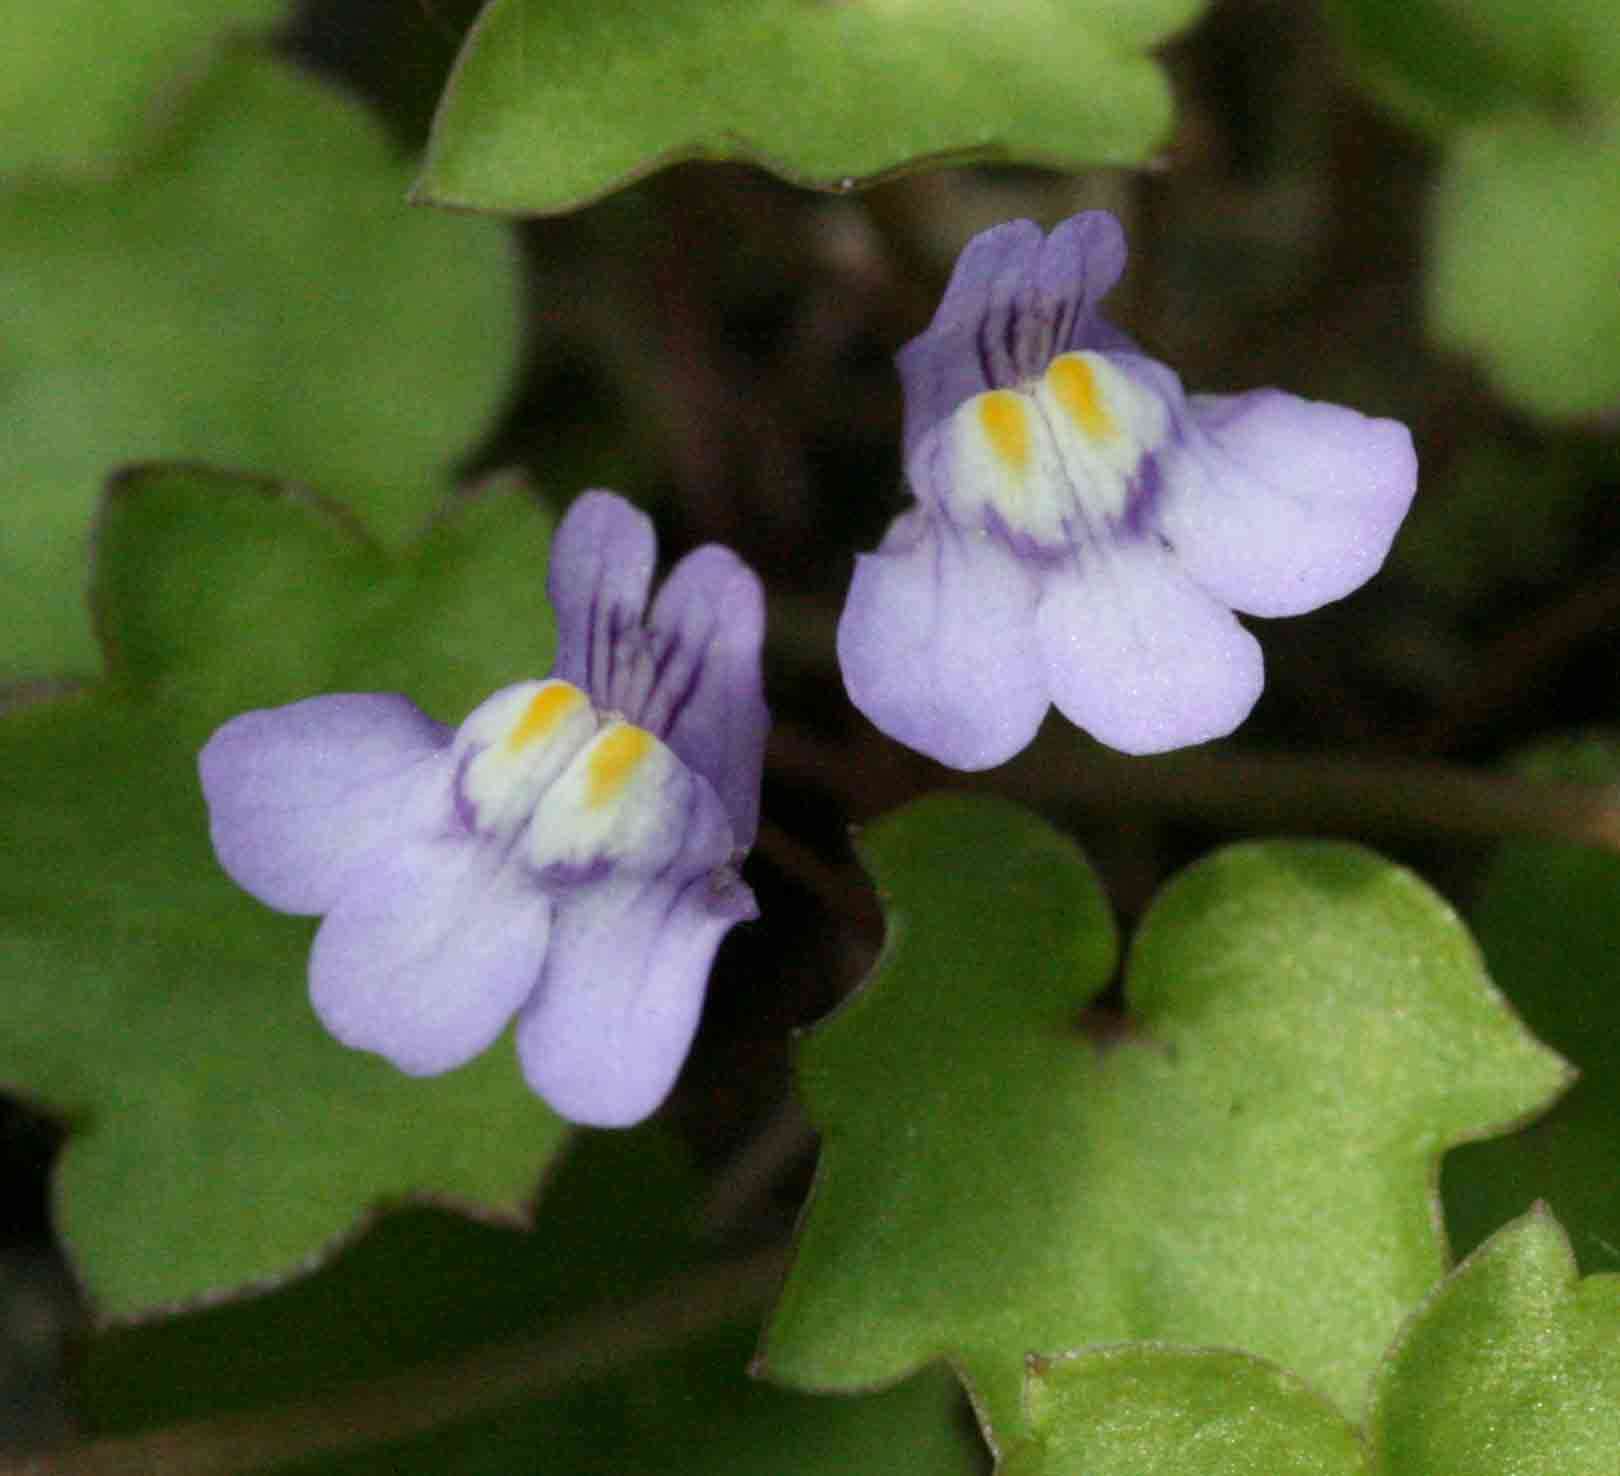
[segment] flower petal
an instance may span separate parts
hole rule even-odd
[[[411,1075],[432,1075],[465,1063],[491,1044],[538,983],[545,958],[553,908],[550,899],[518,867],[502,866],[498,852],[463,836],[409,844],[368,869],[337,902],[317,932],[310,960],[311,1001],[324,1026],[345,1045],[374,1052]]]
[[[757,914],[751,892],[738,880],[721,887],[704,875],[678,890],[671,885],[604,884],[583,887],[560,903],[542,985],[519,1015],[516,1041],[523,1070],[530,1086],[563,1116],[576,1122],[605,1127],[628,1127],[649,1115],[664,1101],[686,1057],[699,1020],[711,964],[721,939],[735,922]]]
[[[622,700],[626,686],[638,693],[645,681],[637,668],[642,639],[641,622],[656,564],[656,540],[651,520],[614,493],[593,489],[576,498],[553,537],[547,586],[557,625],[557,655],[551,674],[584,689],[602,709],[627,711]]]
[[[1080,568],[1055,573],[1046,583],[1037,617],[1038,640],[1052,699],[1065,716],[1105,744],[1130,754],[1157,753],[1229,734],[1249,713],[1264,684],[1260,646],[1228,610],[1187,579],[1156,542],[1141,539],[1100,550]]]
[[[960,530],[946,520],[915,509],[898,519],[875,554],[860,556],[838,630],[838,655],[846,689],[853,703],[883,732],[947,765],[966,770],[986,769],[1008,759],[1031,741],[1050,702],[1034,629],[1037,579],[1008,548],[986,533]]]
[[[318,913],[330,907],[358,868],[381,846],[395,844],[414,829],[424,834],[441,820],[449,805],[448,730],[397,694],[347,694],[313,698],[283,707],[244,713],[221,726],[201,751],[198,770],[209,809],[212,840],[222,867],[240,887],[270,906],[289,913]]]
[[[1126,255],[1123,232],[1112,214],[1093,210],[1068,219],[1044,239],[1040,227],[1027,220],[1009,222],[975,236],[963,251],[930,328],[901,348],[896,361],[905,388],[904,455],[908,462],[919,438],[971,396],[993,388],[1010,388],[1039,377],[1052,356],[1073,348],[1122,348],[1129,340],[1095,316],[1096,307],[1122,273]]]
[[[1175,547],[1179,561],[1197,583],[1232,608],[1263,616],[1297,615],[1349,594],[1379,570],[1415,492],[1417,469],[1410,433],[1396,421],[1369,418],[1349,409],[1265,389],[1237,396],[1193,396],[1187,401],[1188,427],[1159,452],[1163,491],[1157,524]]]
[[[690,766],[710,781],[726,805],[738,847],[750,846],[757,828],[760,776],[769,717],[763,701],[760,658],[764,635],[764,596],[757,577],[731,552],[715,545],[696,550],[675,567],[648,613],[644,611],[657,552],[651,521],[614,494],[595,490],[579,497],[559,529],[552,550],[550,592],[558,622],[558,655],[552,674],[583,688],[601,710],[619,713],[664,740]]]
[[[735,844],[744,851],[752,846],[757,828],[763,752],[770,721],[762,690],[761,658],[765,629],[765,599],[759,578],[729,550],[713,545],[695,550],[674,568],[655,600],[649,619],[658,654],[652,686],[631,719],[664,739],[688,766],[708,779],[727,811]]]

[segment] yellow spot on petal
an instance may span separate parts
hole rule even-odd
[[[637,767],[651,750],[656,740],[646,730],[624,723],[615,723],[605,730],[592,747],[588,760],[587,806],[593,808],[612,802],[620,793]]]
[[[569,682],[556,681],[546,683],[537,691],[506,738],[506,748],[515,753],[554,730],[564,717],[585,701],[584,695]]]
[[[1110,439],[1116,432],[1116,428],[1102,400],[1094,371],[1085,358],[1078,354],[1064,354],[1053,360],[1046,372],[1046,378],[1058,402],[1087,436],[1094,440]]]
[[[980,396],[978,411],[981,426],[992,449],[1001,461],[1015,471],[1022,472],[1027,466],[1030,453],[1030,433],[1025,405],[1022,397],[1012,391],[994,390]]]

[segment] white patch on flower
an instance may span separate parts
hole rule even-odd
[[[1167,437],[1170,413],[1160,397],[1096,352],[1071,352],[1054,358],[1041,378],[1017,389],[993,389],[966,400],[952,416],[951,500],[958,515],[991,508],[1011,530],[1048,545],[1069,543],[1079,529],[1124,516],[1132,479],[1143,458]]]
[[[599,730],[601,721],[585,693],[567,681],[549,680],[522,683],[496,694],[468,717],[458,733],[457,747],[473,753],[462,774],[462,795],[473,812],[478,831],[511,836],[528,821],[544,793]]]
[[[632,862],[638,871],[656,871],[667,863],[679,847],[689,809],[688,785],[682,783],[684,767],[676,755],[650,732],[621,721],[611,721],[582,749],[540,799],[527,840],[527,856],[533,866],[586,866],[598,861]]]
[[[598,711],[582,690],[561,679],[521,684],[495,696],[467,719],[458,742],[473,753],[462,775],[462,793],[480,833],[511,838],[527,828],[521,852],[534,868],[633,862],[638,870],[653,871],[665,864],[679,846],[688,798],[680,759],[651,732]]]

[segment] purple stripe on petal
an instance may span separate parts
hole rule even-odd
[[[745,850],[752,846],[757,826],[763,751],[770,720],[762,692],[761,655],[765,625],[764,591],[756,575],[730,551],[713,545],[695,550],[675,567],[655,600],[649,619],[660,648],[654,680],[642,711],[631,718],[661,736],[687,765],[710,782],[726,809],[737,848]]]
[[[650,1115],[668,1096],[695,1034],[714,954],[726,932],[740,919],[756,915],[752,895],[739,881],[720,891],[706,875],[684,885],[607,885],[580,892],[559,907],[542,985],[518,1017],[517,1044],[524,1075],[533,1089],[565,1118],[603,1127],[628,1127]]]
[[[1129,349],[1129,339],[1097,316],[1097,306],[1121,275],[1127,257],[1123,234],[1117,220],[1105,211],[1088,211],[1066,221],[1045,238],[1033,221],[1013,221],[980,234],[965,247],[930,327],[900,350],[896,361],[906,391],[902,450],[908,462],[920,438],[969,398],[988,389],[1013,387],[1037,379],[1055,354],[1076,348]]]
[[[1417,464],[1409,432],[1399,423],[1268,389],[1237,396],[1193,396],[1188,402],[1188,426],[1160,455],[1165,488],[1158,521],[1192,579],[1235,609],[1262,616],[1294,615],[1314,609],[1359,587],[1380,568],[1416,491]]]
[[[556,532],[551,551],[548,590],[557,623],[557,655],[552,674],[580,686],[602,709],[621,710],[626,687],[637,677],[636,666],[620,649],[624,631],[638,637],[656,562],[656,541],[651,521],[622,498],[606,491],[588,491],[575,500]]]
[[[906,394],[902,452],[907,462],[920,437],[972,395],[1013,382],[1014,369],[1001,346],[1006,326],[1041,246],[1042,232],[1033,222],[1020,219],[977,235],[964,249],[930,327],[899,350],[896,361]]]
[[[486,1049],[536,987],[546,955],[553,907],[548,897],[518,869],[501,866],[495,850],[464,839],[412,843],[378,860],[338,899],[317,933],[310,961],[311,1000],[323,1024],[343,1044],[377,1053],[408,1074],[431,1075],[459,1066]]]
[[[1045,582],[1036,623],[1041,657],[1053,701],[1068,719],[1111,747],[1133,754],[1162,752],[1224,736],[1242,722],[1257,700],[1264,680],[1260,646],[1227,609],[1191,582],[1157,541],[1121,543]]]
[[[1050,703],[1034,627],[1039,578],[1004,547],[983,533],[962,532],[940,519],[915,510],[897,520],[877,553],[860,556],[838,630],[838,656],[846,688],[853,703],[883,732],[942,762],[964,770],[984,769],[1005,761],[1029,743]]]
[[[212,840],[222,866],[238,885],[267,905],[289,913],[314,914],[331,907],[354,873],[380,848],[441,828],[450,815],[449,731],[398,695],[348,694],[313,698],[281,708],[244,713],[219,728],[201,752],[198,769],[210,813]]]
[[[1036,314],[1052,328],[1037,357],[1023,366],[1023,378],[1038,377],[1052,357],[1074,349],[1119,347],[1127,339],[1110,325],[1101,324],[1106,331],[1098,330],[1097,306],[1119,280],[1126,263],[1127,251],[1122,227],[1111,213],[1093,210],[1071,217],[1056,227],[1042,245],[1037,261],[1033,294]]]

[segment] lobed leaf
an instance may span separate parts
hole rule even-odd
[[[998,801],[943,795],[912,806],[870,830],[861,845],[886,901],[890,940],[872,981],[803,1043],[800,1084],[826,1144],[795,1260],[764,1345],[765,1370],[800,1387],[849,1389],[888,1381],[942,1356],[961,1370],[999,1443],[1029,1435],[1019,1396],[1024,1358],[1137,1338],[1242,1348],[1290,1368],[1348,1412],[1360,1409],[1375,1364],[1406,1313],[1445,1270],[1434,1203],[1438,1158],[1449,1145],[1502,1128],[1542,1106],[1565,1082],[1564,1066],[1527,1036],[1490,987],[1469,937],[1449,909],[1410,874],[1350,846],[1282,842],[1234,847],[1193,868],[1165,891],[1141,927],[1126,988],[1132,1018],[1122,1040],[1103,1049],[1080,1032],[1079,1011],[1108,982],[1113,933],[1095,881],[1074,847],[1040,821]]]
[[[969,0],[708,0],[622,0],[612,5],[554,5],[541,0],[491,0],[472,30],[441,103],[418,193],[440,203],[511,212],[559,212],[574,208],[682,158],[755,161],[799,184],[839,189],[943,158],[983,158],[1067,168],[1141,162],[1164,141],[1172,116],[1164,75],[1146,53],[1199,13],[1199,0],[1013,0],[991,7]]]

